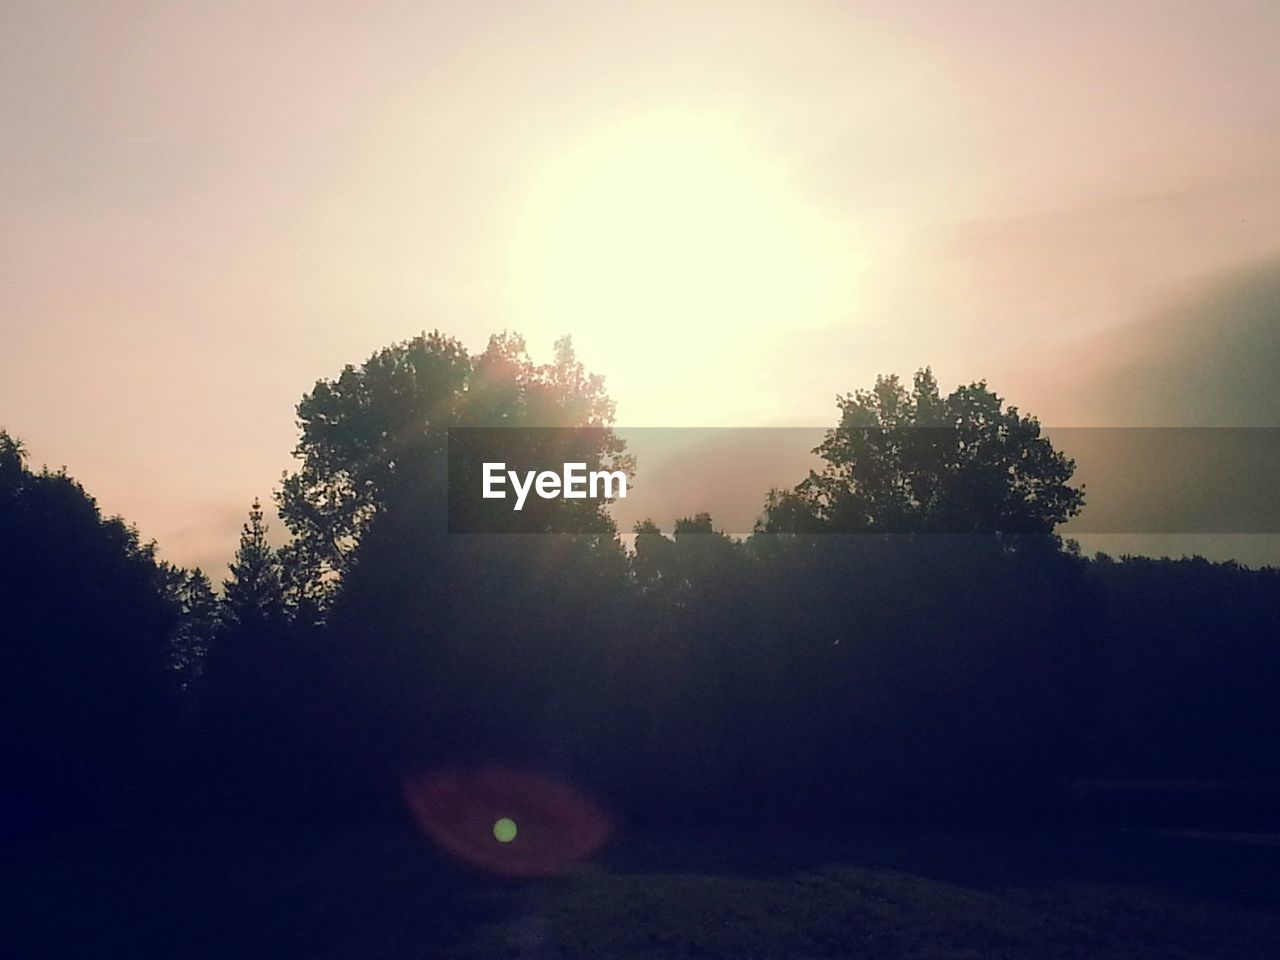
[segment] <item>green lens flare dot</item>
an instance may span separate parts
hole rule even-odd
[[[514,820],[504,817],[497,820],[493,826],[493,834],[496,840],[501,843],[509,843],[514,840],[517,834],[517,826]]]

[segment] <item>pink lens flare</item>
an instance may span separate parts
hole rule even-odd
[[[445,851],[474,867],[496,875],[513,878],[534,878],[553,874],[600,851],[614,828],[610,817],[596,801],[577,788],[547,775],[491,764],[473,767],[451,767],[415,775],[406,780],[404,787],[405,800],[422,830]]]

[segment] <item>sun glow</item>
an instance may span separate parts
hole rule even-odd
[[[820,326],[829,318],[840,261],[835,233],[802,198],[783,167],[752,146],[729,121],[679,114],[653,116],[613,127],[564,151],[550,164],[532,190],[513,247],[513,283],[520,326],[534,345],[569,332],[587,364],[606,373],[625,421],[692,423],[725,419],[709,394],[764,360],[789,329]]]

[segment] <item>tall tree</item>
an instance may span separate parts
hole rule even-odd
[[[220,621],[219,601],[208,576],[199,568],[188,570],[162,562],[161,567],[165,582],[165,592],[175,612],[176,625],[171,643],[170,666],[179,678],[179,686],[185,690],[197,682],[203,673],[206,659],[213,645]]]
[[[302,436],[294,452],[302,466],[284,479],[278,498],[280,515],[294,538],[282,553],[287,598],[292,606],[319,615],[328,607],[338,583],[351,570],[359,546],[377,517],[394,507],[421,520],[430,516],[442,527],[447,497],[446,454],[450,427],[572,428],[591,449],[575,450],[573,458],[614,469],[630,468],[621,443],[611,430],[614,411],[601,377],[589,374],[576,357],[567,338],[557,343],[554,363],[534,365],[521,338],[510,334],[493,335],[484,353],[472,358],[458,341],[437,331],[386,347],[358,367],[347,365],[336,379],[318,381],[296,408]],[[596,512],[592,529],[612,531],[599,504],[586,508]],[[534,447],[555,441],[548,434],[529,431],[523,438]],[[575,502],[562,506],[566,512],[583,509]]]
[[[896,376],[878,377],[874,388],[837,398],[841,419],[815,450],[826,464],[790,491],[770,493],[762,528],[767,532],[916,532],[1048,534],[1083,507],[1083,488],[1069,484],[1076,465],[1043,435],[1038,420],[1008,405],[983,382],[960,386],[944,398],[928,368],[917,372],[909,391]]]
[[[153,545],[141,543],[136,531],[117,518],[103,518],[93,498],[64,471],[28,470],[21,443],[0,430],[0,603],[6,621],[0,633],[0,752],[11,789],[5,806],[19,816],[91,815],[95,809],[125,795],[170,716],[173,684],[167,665],[175,616],[163,593],[164,575],[155,558]]]
[[[268,528],[260,502],[256,497],[251,506],[248,518],[242,529],[239,545],[234,559],[229,565],[230,577],[224,581],[224,610],[227,621],[234,628],[246,632],[277,628],[284,621],[285,613],[279,559],[267,539]]]
[[[318,381],[296,406],[301,436],[293,454],[302,462],[299,470],[285,477],[277,499],[281,518],[294,537],[284,556],[287,584],[292,602],[310,608],[324,608],[337,582],[349,567],[355,549],[381,505],[387,501],[400,478],[425,457],[443,452],[441,430],[454,420],[454,412],[471,371],[470,357],[459,342],[436,331],[381,349],[358,368],[348,364],[335,379]]]

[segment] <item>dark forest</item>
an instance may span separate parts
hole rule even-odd
[[[451,426],[583,428],[591,460],[641,472],[612,432],[613,404],[564,341],[553,364],[533,365],[518,336],[496,335],[478,356],[436,332],[395,344],[317,384],[298,403],[297,469],[278,485],[275,504],[289,538],[273,547],[263,504],[251,505],[235,557],[216,588],[209,574],[164,563],[123,519],[105,517],[69,472],[33,468],[18,439],[0,433],[0,590],[5,612],[1,744],[7,772],[4,827],[13,838],[120,829],[120,825],[400,824],[425,833],[461,869],[514,877],[549,875],[604,852],[615,837],[732,830],[812,839],[848,823],[883,830],[1103,828],[1253,829],[1277,816],[1280,654],[1280,572],[1196,559],[1086,556],[1054,531],[1084,504],[1069,456],[1042,437],[1038,423],[979,382],[944,394],[927,368],[906,385],[893,376],[839,399],[838,420],[817,452],[825,466],[786,490],[764,491],[755,534],[726,537],[709,514],[641,524],[624,541],[600,502],[548,503],[528,520],[536,534],[448,534],[445,438]],[[506,808],[522,833],[499,844],[489,830]]]

